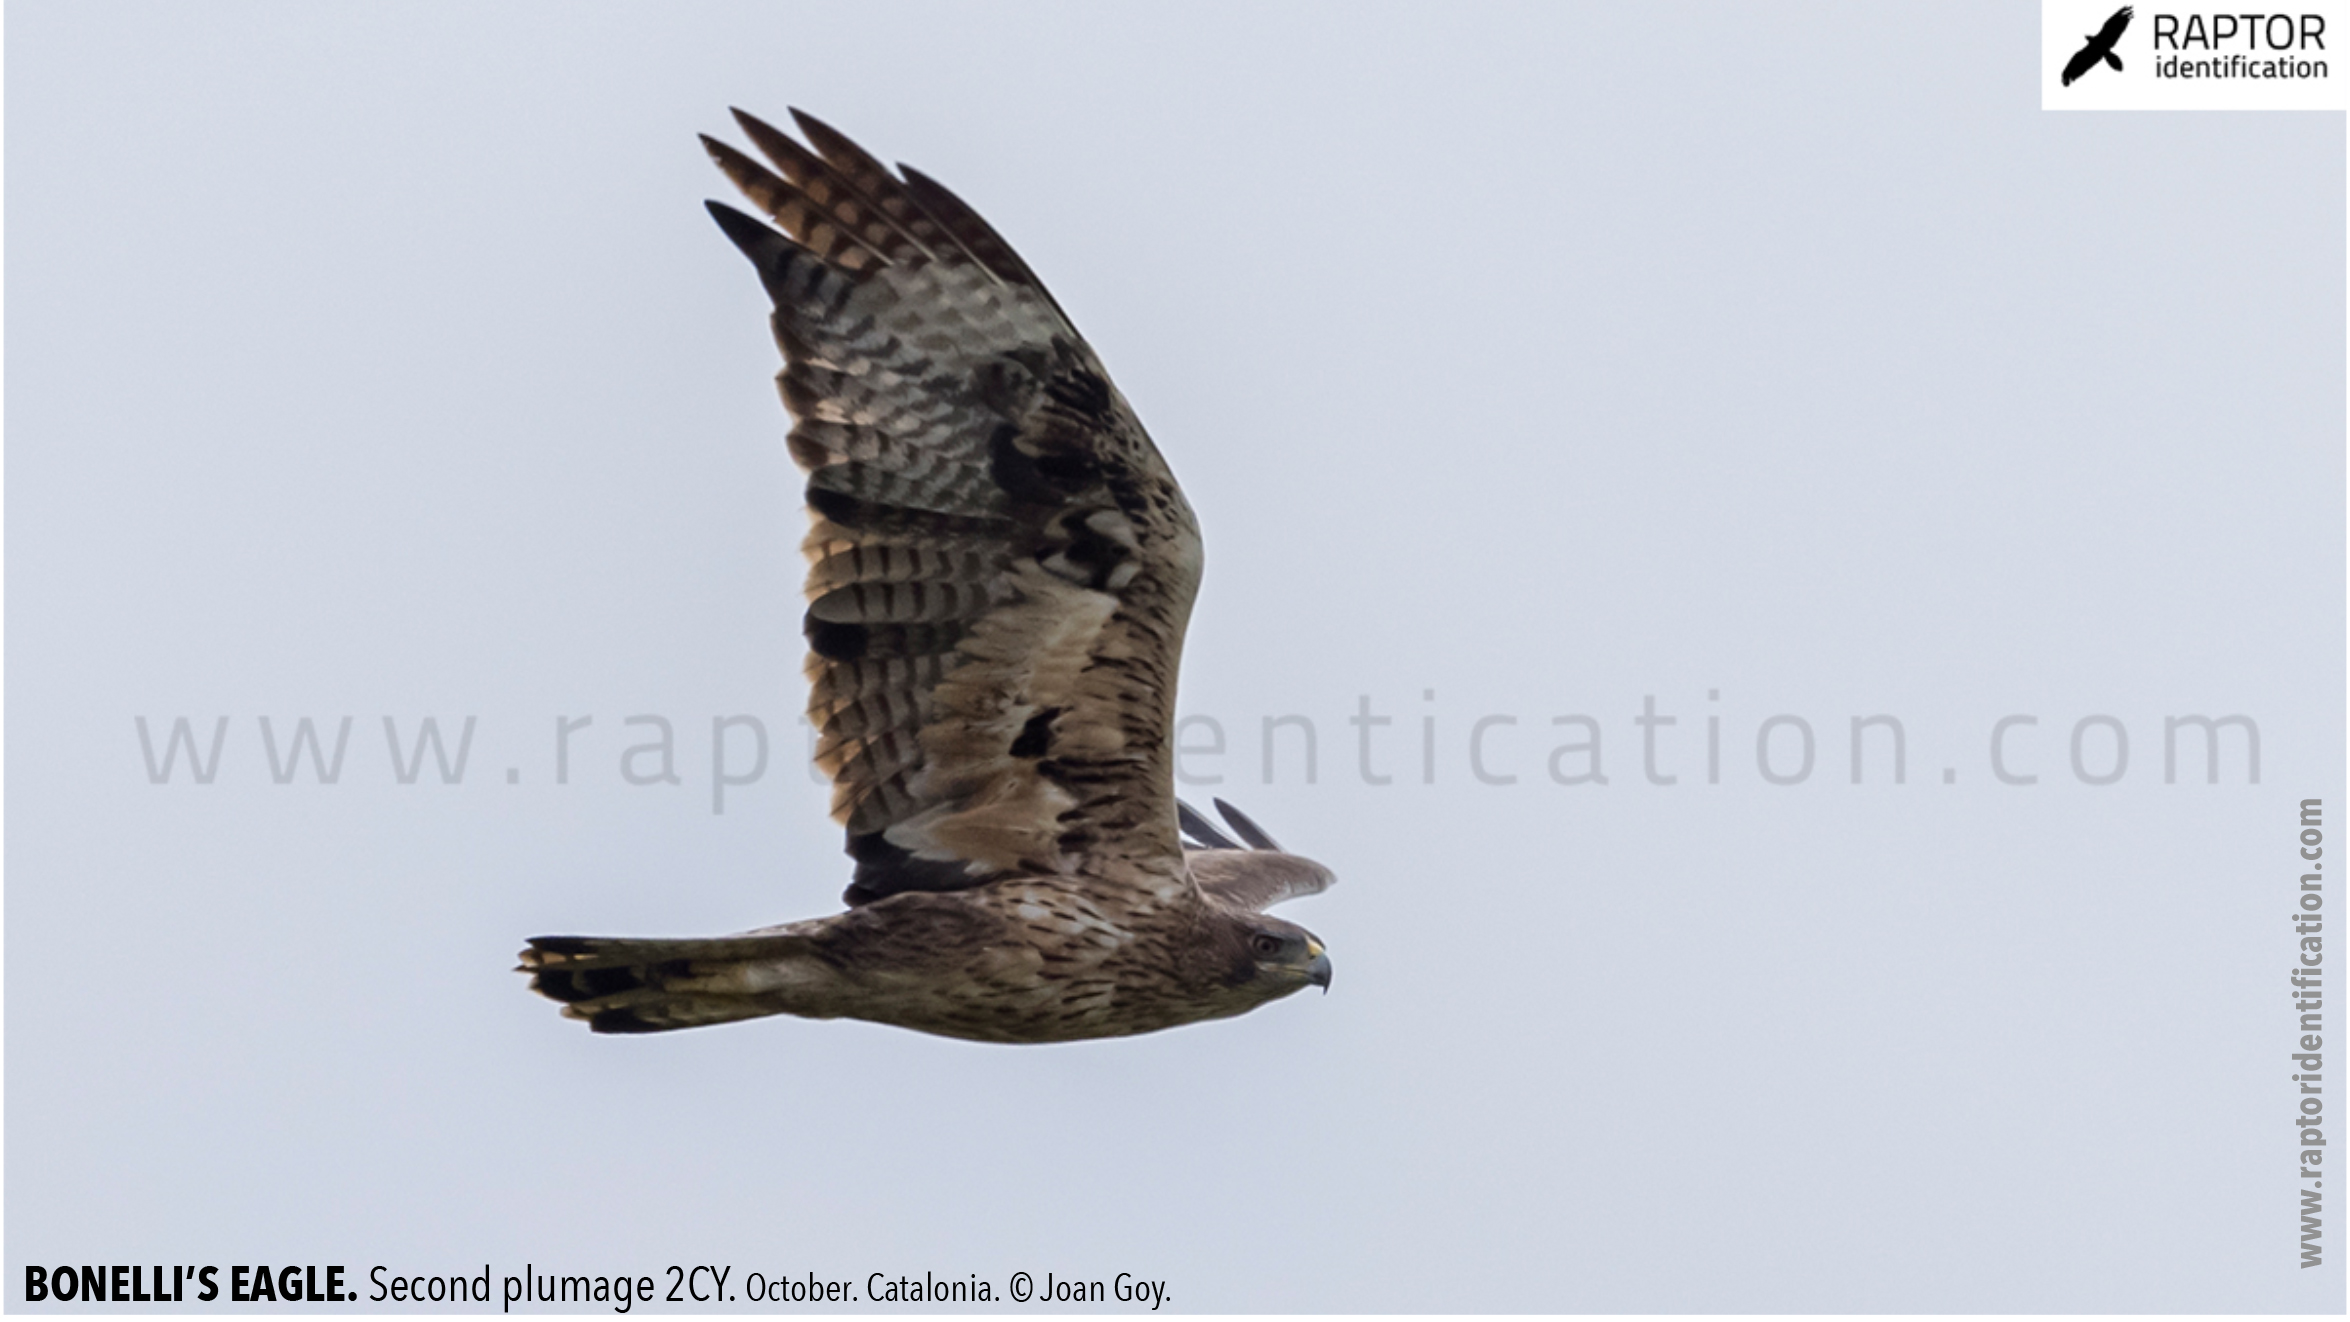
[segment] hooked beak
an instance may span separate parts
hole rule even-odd
[[[1330,985],[1332,974],[1332,964],[1325,950],[1318,941],[1309,939],[1308,951],[1312,958],[1307,971],[1307,981],[1323,989],[1326,995]]]

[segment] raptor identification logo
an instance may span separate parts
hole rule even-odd
[[[2287,0],[2271,10],[2154,4],[2117,4],[2110,0],[2043,0],[2041,102],[2046,110],[2215,109],[2343,110],[2350,102],[2350,4],[2342,0]]]

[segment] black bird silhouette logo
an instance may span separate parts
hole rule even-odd
[[[2086,44],[2070,58],[2062,73],[2062,85],[2069,86],[2102,61],[2118,71],[2124,67],[2114,48],[2132,20],[2133,8],[2125,5],[2108,18],[2100,31],[2085,38]]]

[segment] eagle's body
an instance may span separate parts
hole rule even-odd
[[[542,938],[533,943],[541,989],[573,1003],[605,1031],[653,1031],[779,1013],[815,1018],[853,1017],[959,1038],[1006,1042],[1049,1042],[1131,1034],[1241,1013],[1263,998],[1235,993],[1226,977],[1237,950],[1216,958],[1196,937],[1204,912],[1185,922],[1183,902],[1097,903],[1057,878],[1006,880],[961,892],[904,892],[838,914],[705,942]],[[618,1005],[586,961],[621,969]]]
[[[713,158],[785,232],[714,204],[711,210],[773,296],[792,455],[807,472],[810,715],[855,866],[848,912],[731,937],[685,941],[536,937],[522,959],[537,988],[601,1031],[653,1031],[772,1014],[863,1018],[951,1036],[1017,1042],[1123,1035],[1236,1014],[1329,976],[1319,942],[1259,909],[1328,884],[1328,872],[1285,853],[1227,809],[1252,849],[1206,828],[1208,849],[1184,849],[1172,783],[1173,702],[1181,645],[1202,565],[1197,523],[1171,473],[1106,372],[1025,263],[967,206],[914,170],[897,177],[822,123],[799,117],[816,151],[737,113],[777,172],[707,138]]]

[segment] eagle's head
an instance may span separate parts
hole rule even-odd
[[[1285,996],[1312,984],[1327,990],[1333,968],[1323,943],[1306,929],[1281,919],[1251,912],[1222,914],[1216,938],[1223,986],[1256,1004]]]
[[[1185,867],[1207,915],[1192,954],[1192,976],[1207,984],[1206,995],[1218,1005],[1213,1016],[1236,1014],[1312,985],[1328,990],[1332,965],[1322,943],[1304,927],[1265,915],[1265,907],[1323,891],[1335,879],[1327,867],[1285,851],[1248,816],[1219,799],[1214,805],[1238,839],[1183,801],[1177,804]]]

